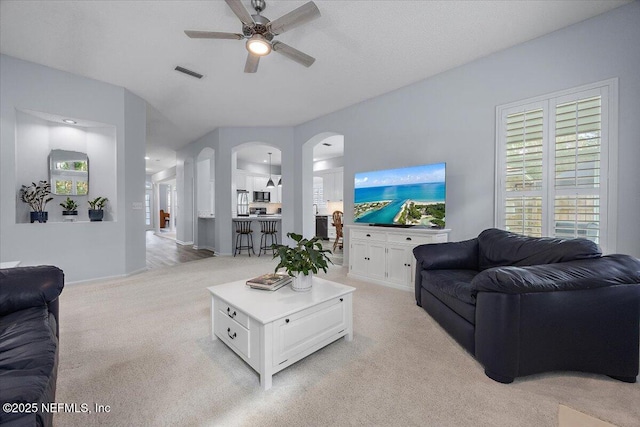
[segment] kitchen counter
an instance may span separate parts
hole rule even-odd
[[[233,219],[236,220],[262,220],[260,219],[266,220],[270,219],[279,220],[282,218],[282,214],[267,214],[265,215],[260,215],[238,216],[234,216]]]

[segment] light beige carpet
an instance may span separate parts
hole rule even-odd
[[[341,339],[275,375],[272,390],[261,391],[257,374],[220,341],[212,342],[209,336],[209,297],[206,287],[271,271],[275,263],[266,257],[216,257],[140,274],[128,278],[68,286],[61,295],[61,342],[57,402],[110,405],[110,413],[58,413],[54,419],[55,426],[219,426],[323,426],[327,425],[432,426],[557,426],[559,403],[619,426],[640,426],[640,384],[625,384],[604,376],[565,372],[524,377],[507,386],[486,378],[481,366],[441,329],[414,301],[412,293],[347,279],[346,268],[333,268],[327,278],[357,287],[354,297],[354,340],[350,343]]]

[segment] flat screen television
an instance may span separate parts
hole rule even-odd
[[[354,222],[377,225],[406,227],[415,226],[422,226],[430,228],[445,228],[445,204],[446,186],[445,177],[446,163],[437,163],[425,165],[393,169],[356,173],[354,179]]]

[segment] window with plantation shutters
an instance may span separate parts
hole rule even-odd
[[[496,226],[516,233],[534,236],[550,236],[564,238],[583,237],[598,243],[604,251],[613,251],[615,247],[615,224],[608,213],[613,202],[611,193],[615,187],[615,176],[610,176],[609,171],[615,171],[616,126],[617,102],[617,80],[610,80],[605,82],[508,105],[497,107],[496,192]]]
[[[541,237],[542,229],[543,146],[543,109],[537,108],[514,112],[506,116],[505,128],[505,147],[504,151],[506,156],[503,172],[505,176],[505,189],[506,193],[502,207],[504,211],[504,229],[518,233]]]
[[[602,126],[602,97],[598,95],[556,105],[555,110],[555,151],[554,186],[555,186],[553,227],[555,236],[564,238],[584,237],[600,244],[600,238],[601,162],[602,140],[601,136]]]

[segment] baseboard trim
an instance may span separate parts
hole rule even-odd
[[[355,279],[366,282],[372,283],[383,286],[401,290],[411,292],[415,291],[413,287],[408,287],[391,283],[385,281],[372,278],[352,273],[347,273],[347,277]]]
[[[104,276],[96,278],[81,280],[77,281],[65,282],[65,286],[70,286],[92,284],[90,283],[97,282],[115,279],[124,278],[138,274],[148,271],[148,268],[144,267],[144,268],[139,269],[129,273],[108,276]]]
[[[183,241],[176,239],[175,242],[183,246],[192,245],[195,243],[192,241]]]

